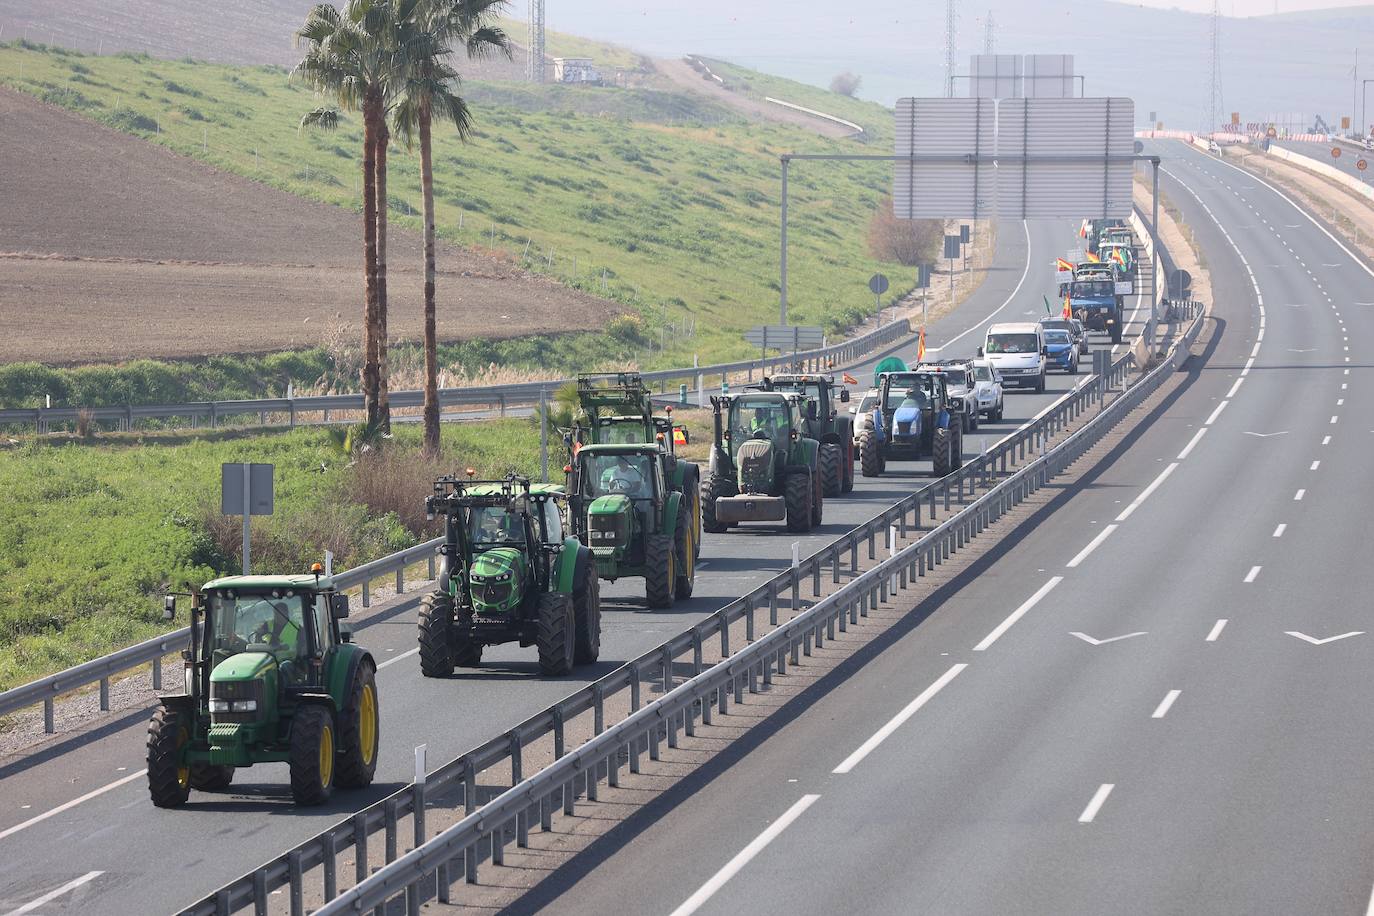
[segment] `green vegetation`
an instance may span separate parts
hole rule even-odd
[[[726,87],[759,98],[772,97],[846,119],[862,126],[865,130],[867,141],[882,146],[886,152],[893,139],[893,112],[877,103],[849,97],[821,88],[748,69],[723,61],[707,58],[701,58],[713,72],[724,80]]]
[[[468,87],[493,99],[476,107],[477,128],[469,144],[460,144],[450,128],[436,132],[435,181],[439,235],[455,242],[498,249],[575,287],[622,302],[642,315],[648,341],[690,316],[697,320],[696,338],[665,333],[667,351],[640,354],[645,368],[689,363],[694,353],[707,360],[741,358],[751,352],[738,333],[777,314],[779,152],[855,149],[851,142],[827,141],[796,127],[723,122],[711,105],[671,94],[478,85]],[[357,180],[361,124],[350,116],[333,135],[298,131],[297,121],[318,102],[305,88],[290,84],[280,68],[238,68],[127,55],[100,58],[16,41],[0,48],[0,82],[215,165],[311,198],[355,208],[360,198]],[[791,318],[839,331],[874,310],[865,282],[875,270],[903,278],[902,267],[873,260],[863,245],[867,223],[891,180],[882,164],[834,163],[794,170],[791,186]],[[419,230],[419,159],[400,148],[392,150],[389,190],[393,223]],[[814,89],[826,102],[802,98],[846,116],[879,108]],[[608,114],[579,114],[596,98],[608,99]],[[701,118],[700,125],[682,123],[682,113]],[[909,285],[898,281],[891,295],[902,295]],[[526,111],[540,98],[549,110]]]

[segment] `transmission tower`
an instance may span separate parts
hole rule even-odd
[[[956,6],[956,0],[947,0],[947,12],[944,50],[945,54],[945,63],[946,97],[954,97],[954,65],[957,15]]]
[[[1222,107],[1220,12],[1220,0],[1213,0],[1210,22],[1210,55],[1211,59],[1210,80],[1210,92],[1207,131],[1209,135],[1218,129]]]
[[[527,76],[532,83],[543,83],[545,78],[545,0],[529,0],[529,24],[530,34],[529,39]]]
[[[992,10],[988,10],[984,25],[984,54],[989,55],[993,54],[995,49],[995,28]]]

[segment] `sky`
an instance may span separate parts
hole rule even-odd
[[[1269,15],[1276,12],[1281,13],[1362,6],[1368,4],[1369,0],[1220,0],[1220,10],[1223,15],[1242,17]],[[1165,9],[1177,9],[1194,12],[1211,12],[1211,0],[1154,0],[1136,5]]]

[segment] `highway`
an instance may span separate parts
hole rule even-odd
[[[1366,913],[1374,883],[1374,773],[1368,765],[1374,644],[1365,579],[1370,437],[1374,430],[1373,372],[1357,345],[1374,335],[1374,274],[1262,181],[1179,143],[1152,144],[1165,157],[1163,186],[1196,233],[1211,271],[1216,304],[1212,341],[1181,383],[1111,457],[1089,470],[999,549],[918,606],[921,624],[904,631],[861,667],[847,666],[786,710],[784,723],[759,739],[727,769],[709,770],[545,879],[518,909],[590,916],[623,907],[626,889],[651,880],[658,911],[675,915],[739,913]]]
[[[1366,183],[1374,182],[1374,151],[1367,151],[1347,142],[1318,143],[1312,142],[1276,141],[1275,145],[1280,146],[1293,152],[1332,166]],[[1364,172],[1358,169],[1357,164],[1360,160],[1365,160],[1368,167]],[[1340,157],[1333,157],[1330,152],[1334,147],[1341,150]]]
[[[603,585],[602,661],[561,680],[539,677],[533,650],[509,646],[487,649],[482,667],[442,681],[421,678],[415,653],[415,618],[419,594],[359,623],[356,639],[378,657],[383,744],[376,783],[368,792],[338,792],[329,807],[299,810],[290,801],[285,765],[269,765],[238,772],[233,790],[220,795],[194,793],[187,807],[173,812],[152,808],[143,775],[146,710],[119,716],[91,733],[68,739],[0,767],[0,862],[0,913],[57,893],[41,911],[160,912],[187,903],[409,782],[413,768],[412,747],[427,743],[431,769],[494,736],[591,680],[658,644],[787,566],[795,540],[805,556],[928,480],[928,464],[892,464],[882,479],[858,479],[851,497],[826,500],[824,527],[801,538],[763,525],[705,538],[694,598],[667,611],[646,611],[638,579]],[[972,355],[990,321],[1029,320],[1043,313],[1042,294],[1054,290],[1053,260],[1075,241],[1074,224],[1012,223],[1001,226],[995,264],[986,282],[963,306],[928,330],[930,356]],[[1008,393],[1005,420],[965,437],[965,451],[972,453],[1031,418],[1081,379],[1051,374],[1045,395]],[[876,358],[850,370],[866,385]],[[1142,318],[1138,310],[1131,314],[1134,336]]]

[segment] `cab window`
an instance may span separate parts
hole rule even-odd
[[[330,646],[332,638],[331,623],[329,604],[329,594],[318,594],[315,599],[314,612],[316,637],[318,642],[317,650],[322,654]]]
[[[554,499],[548,499],[543,502],[543,513],[546,539],[547,543],[561,543],[564,538],[562,520],[558,504]]]

